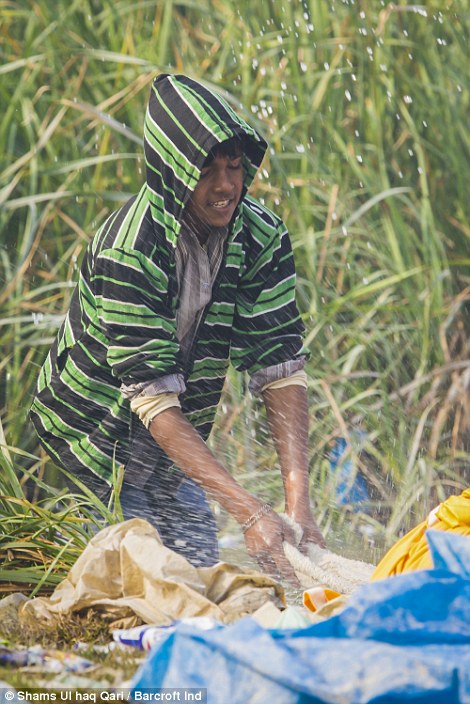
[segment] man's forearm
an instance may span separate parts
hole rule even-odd
[[[266,407],[269,425],[281,466],[286,502],[286,512],[292,515],[300,514],[305,510],[309,509],[308,454],[308,408],[306,391],[302,386],[292,385],[279,389],[267,389],[263,394],[263,399]]]
[[[240,486],[215,457],[197,432],[185,417],[179,408],[172,407],[157,415],[152,421],[149,428],[154,439],[176,465],[192,479],[199,483],[209,495],[221,504],[241,524],[245,524],[251,518],[244,530],[244,535],[248,552],[270,573],[279,574],[297,585],[295,574],[284,553],[283,541],[294,542],[293,530],[283,522],[275,512],[265,510],[265,505]],[[290,493],[295,497],[295,490]]]
[[[156,416],[150,424],[149,429],[155,441],[175,464],[179,468],[192,479],[199,483],[208,494],[230,512],[239,523],[243,523],[260,508],[261,504],[257,499],[239,485],[213,454],[209,448],[179,408],[169,408]]]

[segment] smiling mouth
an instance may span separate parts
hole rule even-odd
[[[231,203],[231,199],[223,199],[225,200],[221,200],[210,203],[210,207],[216,208],[223,209],[227,208],[230,204]]]

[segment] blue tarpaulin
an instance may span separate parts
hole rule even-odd
[[[143,693],[162,688],[207,688],[207,701],[211,704],[384,704],[410,701],[416,704],[470,704],[470,538],[436,530],[427,533],[435,569],[408,573],[365,585],[356,592],[340,614],[317,624],[296,630],[265,630],[250,618],[244,618],[230,626],[221,626],[207,632],[181,623],[165,641],[154,648],[134,678],[133,693]]]

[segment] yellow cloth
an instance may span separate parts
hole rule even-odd
[[[176,393],[162,393],[155,396],[138,396],[132,399],[130,403],[131,410],[136,413],[147,429],[154,418],[163,411],[171,407],[180,407],[180,402]]]
[[[262,393],[268,389],[282,388],[286,387],[290,385],[298,385],[307,388],[307,376],[305,370],[300,370],[287,377],[281,378],[267,384],[262,387]]]
[[[378,565],[370,578],[371,582],[409,571],[432,568],[432,561],[425,535],[428,528],[454,532],[463,535],[470,536],[470,488],[463,491],[461,495],[450,497],[433,511],[428,518],[409,532],[391,548]],[[318,613],[330,608],[329,603],[335,608],[341,609],[343,605],[340,592],[318,586],[306,590],[303,594],[303,604],[310,611]]]
[[[427,519],[410,531],[391,548],[382,559],[372,575],[371,580],[377,580],[408,571],[432,568],[432,562],[425,535],[426,531],[430,526]],[[432,529],[448,531],[463,535],[470,536],[470,488],[465,490],[458,496],[451,496],[438,507],[436,514],[437,521],[431,524]]]

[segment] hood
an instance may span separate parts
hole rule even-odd
[[[185,76],[162,74],[153,81],[145,120],[144,141],[147,181],[147,192],[153,220],[157,230],[163,228],[166,240],[174,246],[181,227],[183,210],[200,177],[201,170],[208,153],[218,144],[233,137],[245,136],[244,172],[245,170],[243,197],[251,183],[268,147],[263,138],[238,115],[224,99],[201,84]]]

